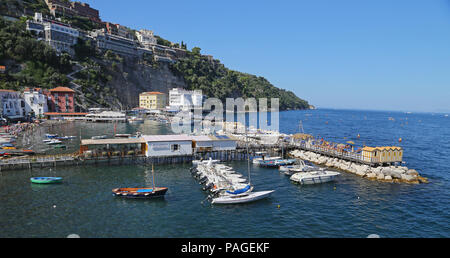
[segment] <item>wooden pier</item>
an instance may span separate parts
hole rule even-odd
[[[191,164],[192,160],[199,159],[218,159],[222,161],[238,161],[247,160],[247,153],[245,149],[235,149],[237,150],[220,151],[198,152],[191,155],[155,157],[147,157],[141,154],[131,155],[115,155],[93,156],[87,157],[77,153],[69,154],[30,156],[18,158],[0,160],[0,171],[17,170],[28,170],[52,167],[82,166],[89,165],[114,165],[137,164],[152,164],[156,165],[171,164]]]

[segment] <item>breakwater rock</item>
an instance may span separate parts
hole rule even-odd
[[[290,152],[291,156],[304,160],[309,161],[315,164],[324,166],[355,174],[364,178],[385,182],[407,183],[411,184],[428,183],[428,179],[421,176],[419,174],[416,170],[408,168],[404,166],[385,166],[373,167],[366,165],[327,156],[308,151],[300,150],[295,150]]]

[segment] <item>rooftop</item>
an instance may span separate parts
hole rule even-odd
[[[177,141],[192,141],[192,137],[187,135],[145,135],[141,137],[147,142],[163,142],[168,141],[166,142]]]
[[[117,144],[135,144],[146,143],[146,141],[142,138],[117,138],[112,139],[82,139],[81,141],[81,145],[98,145]]]
[[[69,92],[74,93],[75,91],[67,87],[63,87],[59,86],[60,87],[57,87],[53,89],[50,90],[50,92]]]
[[[44,113],[44,115],[49,116],[77,116],[75,115],[84,116],[88,114],[89,113],[66,113],[50,112],[46,112],[48,113]]]
[[[164,95],[164,93],[158,92],[144,92],[139,95]]]

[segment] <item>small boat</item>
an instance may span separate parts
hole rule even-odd
[[[258,165],[264,162],[265,161],[272,161],[282,159],[282,157],[272,157],[265,152],[256,152],[255,154],[259,156],[253,158],[252,163]]]
[[[321,169],[321,170],[309,172],[305,172],[297,173],[291,176],[290,179],[292,181],[301,184],[315,184],[324,183],[332,181],[336,179],[336,177],[340,175],[340,173]]]
[[[62,178],[60,177],[34,177],[30,179],[32,183],[41,184],[51,184],[60,183],[62,182]]]
[[[106,139],[107,137],[107,135],[102,135],[100,136],[94,136],[90,138],[94,140],[97,139]]]
[[[152,165],[152,175],[153,187],[151,188],[117,188],[112,190],[114,196],[129,198],[148,199],[158,197],[164,197],[168,189],[167,187],[155,187],[154,171],[153,164]]]
[[[44,135],[48,138],[54,138],[58,137],[58,134],[46,134]]]
[[[61,144],[62,142],[60,140],[54,139],[48,142],[45,143],[48,145],[52,145]]]
[[[57,149],[65,149],[68,147],[65,145],[55,145],[54,148]]]
[[[167,191],[169,189],[165,187],[156,187],[154,188],[121,188],[113,189],[112,191],[115,196],[123,197],[128,198],[148,198],[163,197]]]
[[[212,199],[212,204],[233,204],[246,203],[256,201],[267,197],[271,195],[274,191],[275,190],[269,190],[271,191],[250,192],[251,193],[240,194],[235,196],[229,195],[216,198]]]
[[[75,136],[63,136],[59,137],[56,137],[56,139],[61,140],[67,140],[74,139],[77,137]]]
[[[296,163],[298,164],[292,165],[280,166],[279,169],[280,173],[284,173],[285,175],[289,175],[291,176],[296,173],[303,172],[309,172],[318,170],[318,168],[314,166],[308,165],[302,160],[300,160]]]
[[[113,137],[120,138],[130,138],[131,136],[131,134],[115,134],[115,136]]]
[[[142,118],[134,117],[130,117],[132,118],[128,119],[129,123],[143,123],[144,121],[144,119]]]

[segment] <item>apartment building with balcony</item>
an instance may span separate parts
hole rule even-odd
[[[41,88],[34,88],[32,89],[26,88],[23,93],[23,97],[25,104],[25,113],[28,115],[36,117],[40,117],[44,116],[44,113],[48,112],[47,100],[47,96],[46,96]]]
[[[74,97],[75,93],[76,92],[71,89],[66,87],[57,87],[48,91],[44,91],[44,94],[47,96],[48,112],[65,113],[74,113],[75,111]]]

